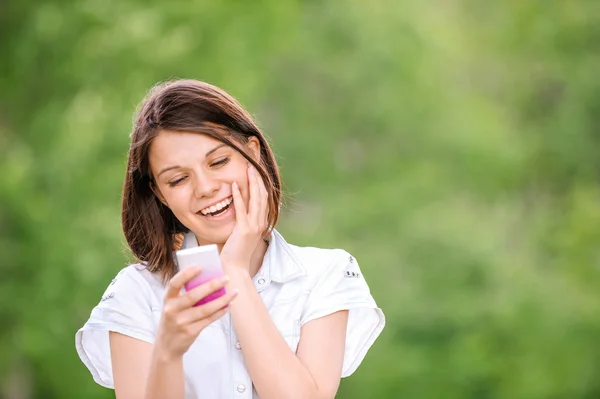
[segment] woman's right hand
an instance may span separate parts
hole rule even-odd
[[[181,295],[182,286],[200,273],[201,267],[191,267],[178,272],[168,283],[164,300],[162,313],[159,325],[155,346],[160,352],[161,357],[168,359],[175,359],[181,357],[189,348],[202,330],[211,323],[226,314],[229,304],[237,295],[237,290],[229,291],[224,295],[210,302],[193,307],[201,299],[225,286],[228,280],[225,276],[213,279]]]

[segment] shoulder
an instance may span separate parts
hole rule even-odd
[[[99,302],[92,310],[89,318],[85,324],[77,331],[75,339],[77,353],[93,375],[95,381],[101,385],[110,388],[114,387],[112,375],[110,349],[109,330],[149,343],[153,343],[156,335],[159,314],[155,311],[160,304],[159,299],[156,294],[161,282],[158,276],[148,271],[144,265],[138,264],[133,264],[122,268],[109,283]]]
[[[143,286],[152,284],[160,281],[156,275],[148,270],[146,266],[142,264],[130,264],[119,271],[113,279],[110,284],[118,286],[137,285]]]
[[[289,244],[284,241],[283,249],[288,252],[288,260],[293,264],[297,265],[303,272],[309,281],[316,283],[325,279],[337,279],[346,276],[357,276],[360,274],[358,264],[355,258],[349,252],[344,249],[338,248],[322,248],[311,246],[301,246]]]
[[[154,302],[153,300],[164,291],[164,287],[160,280],[160,276],[156,273],[151,272],[142,264],[130,264],[119,271],[109,284],[102,297],[101,302],[108,301],[112,301],[119,302],[124,299],[143,299],[149,302]]]
[[[354,259],[350,253],[343,249],[323,248],[308,246],[300,246],[289,244],[289,247],[293,252],[299,262],[305,267],[308,274],[318,274],[332,267],[339,267],[346,264]]]

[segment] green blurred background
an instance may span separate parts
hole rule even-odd
[[[344,248],[356,256],[378,302],[387,315],[387,327],[355,374],[342,382],[338,398],[564,399],[600,397],[600,33],[600,1],[437,0],[429,1],[213,1],[179,2],[127,0],[0,1],[0,395],[6,399],[111,398],[115,393],[97,386],[75,353],[74,336],[116,272],[129,261],[120,226],[120,195],[133,110],[154,82],[180,77],[202,79],[226,89],[251,111],[270,138],[281,167],[288,197],[278,229],[294,244]]]

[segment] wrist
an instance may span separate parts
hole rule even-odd
[[[160,364],[165,365],[170,364],[174,364],[182,361],[183,355],[176,354],[169,350],[161,344],[160,340],[158,338],[154,346],[153,353],[153,357],[154,361]]]
[[[229,267],[224,268],[225,273],[229,276],[230,279],[250,278],[250,274],[247,265],[246,267],[242,266],[234,266],[230,265]]]
[[[222,264],[223,270],[226,274],[230,275],[235,274],[240,275],[249,274],[249,263],[237,261],[223,261],[222,259]]]

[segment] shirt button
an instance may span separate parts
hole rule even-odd
[[[264,278],[260,278],[258,281],[259,284],[261,285],[265,283],[265,279]]]
[[[244,385],[241,384],[237,386],[237,390],[239,393],[243,393],[245,390],[246,389]]]
[[[241,349],[241,344],[238,342],[236,342],[235,346],[237,349]]]

